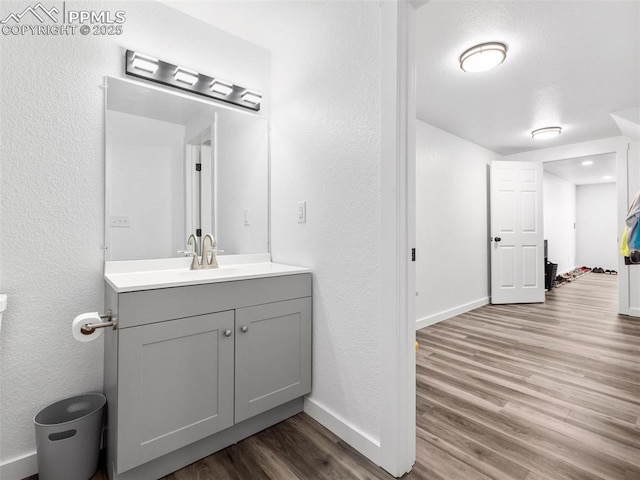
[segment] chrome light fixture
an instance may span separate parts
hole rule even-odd
[[[231,83],[227,82],[217,79],[216,79],[211,83],[210,87],[212,91],[220,94],[226,96],[230,94],[233,90],[233,86]]]
[[[537,139],[546,139],[558,136],[562,133],[562,128],[558,126],[553,126],[551,127],[546,127],[534,130],[531,132],[532,138]]]
[[[198,81],[199,73],[182,67],[177,67],[174,72],[174,77],[176,81],[184,83],[192,86]]]
[[[158,59],[144,55],[134,52],[132,58],[132,64],[133,68],[141,70],[153,74],[157,71],[158,67]]]
[[[125,57],[125,70],[126,74],[174,88],[238,106],[255,111],[259,111],[262,98],[262,94],[217,78],[205,75],[196,71],[129,50],[127,50]]]
[[[497,42],[488,42],[470,48],[463,52],[459,58],[460,68],[466,72],[482,72],[487,71],[503,63],[506,58],[507,48],[505,44]]]

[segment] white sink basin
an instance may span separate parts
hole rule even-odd
[[[269,262],[245,263],[223,265],[216,269],[189,270],[188,267],[163,269],[156,265],[151,269],[141,269],[133,272],[131,268],[110,268],[109,263],[117,263],[121,264],[130,262],[108,262],[105,267],[105,279],[118,293],[172,287],[221,282],[306,273],[311,271],[310,269]]]

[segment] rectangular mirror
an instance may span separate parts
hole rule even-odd
[[[187,249],[187,239],[191,233],[202,237],[208,233],[213,235],[221,254],[269,253],[269,176],[268,121],[256,115],[182,94],[128,80],[108,77],[106,93],[106,145],[105,232],[106,260],[134,260],[167,258],[181,256],[178,251]]]

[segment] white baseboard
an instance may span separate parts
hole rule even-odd
[[[380,458],[380,445],[378,441],[361,432],[355,427],[348,422],[340,418],[328,409],[320,405],[314,400],[310,398],[305,398],[304,403],[304,412],[362,454],[377,465],[381,465]]]
[[[0,465],[0,478],[3,480],[20,480],[38,473],[37,458],[36,452],[6,461]]]
[[[421,329],[440,322],[483,306],[489,304],[489,297],[484,297],[482,298],[466,304],[431,315],[421,318],[416,321],[416,330]]]

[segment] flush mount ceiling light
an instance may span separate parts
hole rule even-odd
[[[198,80],[198,76],[199,76],[198,72],[181,67],[177,67],[174,72],[174,77],[176,81],[184,83],[193,86]]]
[[[233,90],[233,86],[231,83],[216,79],[210,85],[211,90],[225,96],[229,95]]]
[[[140,54],[135,52],[132,57],[132,66],[137,69],[154,74],[158,68],[158,59]]]
[[[585,160],[587,161],[583,161],[582,164],[584,166],[588,166],[593,165],[594,162],[590,160]]]
[[[490,42],[474,46],[463,52],[459,59],[460,67],[464,72],[482,72],[487,71],[503,63],[506,57],[507,48],[505,44],[497,42]]]
[[[162,61],[127,49],[125,57],[125,70],[126,74],[174,88],[245,108],[254,111],[259,111],[262,98],[261,94],[241,86],[235,85],[181,66]]]
[[[607,176],[603,176],[602,179],[605,180],[612,180],[613,178],[613,176],[609,175],[605,175]]]
[[[537,139],[547,139],[553,137],[559,136],[562,132],[562,128],[558,126],[551,127],[546,127],[534,130],[531,132],[532,138]]]

